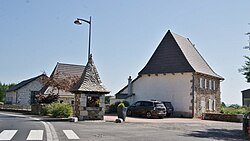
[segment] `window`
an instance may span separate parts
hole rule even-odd
[[[209,80],[209,89],[212,90],[212,80]]]
[[[207,86],[207,79],[205,79],[204,82],[204,87],[206,90]]]
[[[203,80],[204,79],[200,78],[200,88],[203,88]]]
[[[216,81],[213,81],[213,90],[216,90]]]
[[[142,102],[142,106],[149,107],[153,106],[153,103],[151,102]]]
[[[214,98],[213,105],[213,110],[216,111],[216,100]]]
[[[213,100],[209,99],[208,101],[208,105],[209,111],[212,111],[213,107]]]
[[[137,106],[141,106],[141,102],[136,102],[135,104],[136,108]]]
[[[87,96],[87,107],[99,107],[100,103],[100,97],[94,96]]]

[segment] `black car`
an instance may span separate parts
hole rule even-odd
[[[174,109],[173,104],[172,106],[171,102],[165,101],[162,102],[166,108],[166,116],[169,117],[172,115],[173,115]]]
[[[163,103],[159,101],[138,101],[136,102],[130,106],[128,107],[127,112],[127,116],[131,116],[135,115],[142,116],[146,116],[147,118],[156,117],[163,118],[166,114],[166,109]]]

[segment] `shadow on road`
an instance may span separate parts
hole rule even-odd
[[[234,129],[230,130],[231,129],[206,129],[208,130],[200,131],[193,131],[190,133],[183,135],[186,136],[201,138],[204,138],[218,140],[229,140],[231,141],[246,140],[247,138],[242,131],[243,130],[238,130]]]

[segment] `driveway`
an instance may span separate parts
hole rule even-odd
[[[190,140],[194,141],[199,140],[216,140],[235,141],[246,140],[247,137],[243,134],[242,127],[242,123],[225,122],[208,120],[181,118],[173,118],[155,119],[151,119],[136,117],[127,117],[125,122],[120,124],[122,125],[139,126],[147,127],[150,132],[146,133],[145,131],[144,135],[149,136],[149,135],[159,140],[164,140],[164,139],[160,138],[161,139],[158,138],[159,136],[163,137],[167,140]],[[114,122],[117,117],[118,116],[113,116],[107,115],[103,118],[107,122]],[[139,129],[138,130],[146,130],[143,128]],[[137,131],[139,135],[140,132],[141,131]],[[158,132],[153,132],[156,131]]]
[[[223,123],[227,124],[231,122],[223,122],[219,121],[205,120],[198,119],[186,118],[165,118],[161,119],[155,118],[150,119],[138,117],[126,117],[126,121],[124,122],[129,123],[216,123],[214,124],[219,123]],[[117,118],[117,116],[111,115],[105,115],[104,117],[104,121],[109,122],[114,122]],[[240,123],[235,123],[238,124]]]

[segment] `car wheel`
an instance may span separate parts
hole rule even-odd
[[[152,116],[151,112],[147,112],[146,115],[147,118],[151,118]]]
[[[130,110],[127,111],[127,116],[132,116],[132,111]]]

